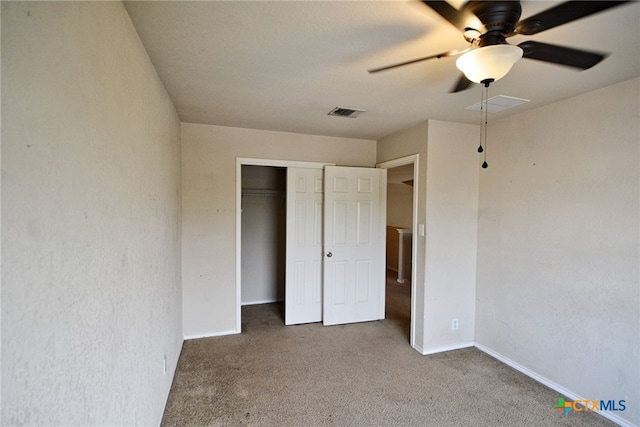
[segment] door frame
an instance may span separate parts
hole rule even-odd
[[[299,161],[252,158],[236,157],[236,175],[235,179],[236,201],[236,213],[235,217],[236,229],[236,266],[235,280],[236,286],[236,333],[241,333],[241,268],[242,254],[241,247],[242,237],[241,233],[242,229],[241,213],[242,205],[242,166],[248,165],[255,166],[280,167],[288,168],[289,167],[314,168],[324,169],[325,166],[335,166],[335,163],[327,163]]]
[[[413,176],[412,229],[412,246],[411,269],[411,309],[410,332],[410,345],[415,349],[416,317],[416,289],[417,267],[417,260],[418,220],[418,206],[419,182],[418,178],[419,164],[419,154],[415,154],[379,163],[375,167],[387,169],[413,164]]]

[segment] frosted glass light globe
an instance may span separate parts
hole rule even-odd
[[[488,79],[495,81],[505,76],[516,62],[522,57],[523,51],[521,47],[507,44],[500,44],[481,47],[470,51],[464,54],[457,59],[456,64],[457,68],[461,70],[469,80],[476,83],[480,83]]]

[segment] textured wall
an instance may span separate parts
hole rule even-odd
[[[236,213],[236,157],[333,163],[346,166],[364,166],[371,167],[375,165],[375,141],[367,140],[318,136],[217,126],[182,123],[182,130],[183,254],[183,313],[184,333],[187,337],[236,333]]]
[[[418,179],[414,184],[418,190],[418,220],[418,224],[425,224],[426,204],[426,166],[428,125],[426,121],[410,128],[383,138],[377,142],[376,154],[378,163],[418,154]],[[424,343],[424,282],[425,266],[424,262],[425,250],[425,238],[417,235],[414,237],[416,245],[416,276],[412,278],[412,288],[416,294],[411,296],[416,300],[415,311],[414,346],[418,351],[422,352]]]
[[[640,190],[639,145],[640,80],[636,79],[497,121],[490,125],[490,167],[481,174],[477,291],[477,342],[585,399],[627,400],[627,410],[617,415],[640,425],[640,383],[639,204]]]
[[[479,159],[476,143],[479,126],[435,121],[429,121],[428,140],[426,204],[425,309],[425,351],[432,352],[473,344],[475,331],[475,301],[479,175]],[[458,319],[458,330],[452,330],[452,319]]]
[[[2,2],[2,400],[1,425],[157,425],[161,418],[181,344],[180,241],[180,126],[176,113],[143,48],[121,2]],[[167,355],[168,373],[163,373],[163,357]]]
[[[414,287],[416,304],[415,313],[415,346],[418,351],[425,353],[437,352],[470,345],[474,338],[474,310],[476,245],[477,241],[478,157],[474,147],[468,143],[477,139],[478,126],[434,121],[428,121],[382,139],[377,143],[377,161],[381,162],[419,153],[418,178],[417,182],[418,194],[418,223],[426,226],[426,237],[415,235],[417,267]],[[459,329],[455,331],[450,330],[453,317],[459,319]]]

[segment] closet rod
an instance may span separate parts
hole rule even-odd
[[[246,195],[273,196],[271,197],[280,196],[284,196],[285,192],[284,191],[276,190],[254,189],[242,189],[241,193],[242,193],[243,196]]]

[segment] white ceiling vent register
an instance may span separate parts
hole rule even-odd
[[[521,105],[528,102],[531,100],[501,95],[500,95],[487,99],[487,112],[491,113],[495,113],[511,108]],[[466,110],[479,111],[481,110],[481,102],[465,107]]]
[[[328,113],[328,115],[335,116],[353,118],[357,118],[367,110],[362,109],[342,107],[336,107]]]

